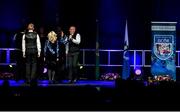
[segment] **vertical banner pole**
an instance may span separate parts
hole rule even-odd
[[[96,58],[96,69],[95,67],[96,80],[100,79],[99,78],[100,73],[99,70],[99,22],[100,21],[96,20],[96,23],[97,27],[96,25],[97,30],[96,31],[96,52],[95,50]]]

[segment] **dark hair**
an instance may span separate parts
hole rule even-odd
[[[35,29],[35,25],[33,23],[29,23],[27,26],[27,30],[28,28],[28,27],[30,24],[33,25],[34,31]]]
[[[63,31],[62,30],[60,26],[57,26],[55,30],[56,33]]]
[[[57,35],[57,37],[60,37],[61,35],[62,30],[60,26],[56,26],[55,32]]]
[[[76,29],[76,26],[74,25],[70,25],[70,27],[75,27]]]
[[[78,28],[74,25],[72,25],[68,28],[74,27],[75,29],[76,31],[77,29]]]

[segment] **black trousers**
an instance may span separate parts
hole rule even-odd
[[[78,64],[79,52],[74,52],[76,53],[69,53],[67,57],[67,62],[68,72],[68,76],[69,80],[79,79],[78,78]]]
[[[37,68],[37,52],[35,51],[27,51],[26,54],[26,80],[30,81],[31,80],[36,80],[37,78],[36,74]]]
[[[56,67],[57,63],[56,65],[57,62],[54,60],[55,61],[52,60],[47,62],[49,63],[47,64],[48,66],[48,74],[49,80],[53,81],[55,79]]]
[[[57,73],[56,71],[57,75],[55,76],[55,80],[61,80],[65,79],[66,73],[65,68],[65,64],[64,60],[60,59],[59,60],[57,64],[57,70],[56,68]]]
[[[52,53],[47,53],[46,60],[46,62],[48,70],[48,77],[50,81],[53,81],[55,76],[57,66],[57,62],[56,59],[57,59],[56,55],[50,54]]]

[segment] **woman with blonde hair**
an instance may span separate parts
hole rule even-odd
[[[57,61],[59,61],[59,47],[57,39],[57,34],[53,31],[52,31],[48,33],[48,39],[45,44],[44,51],[44,61],[46,62],[48,70],[48,75],[50,83],[53,83],[55,77],[56,65]]]

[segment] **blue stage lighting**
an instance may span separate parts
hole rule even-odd
[[[4,80],[0,80],[0,86],[2,86],[4,82]]]

